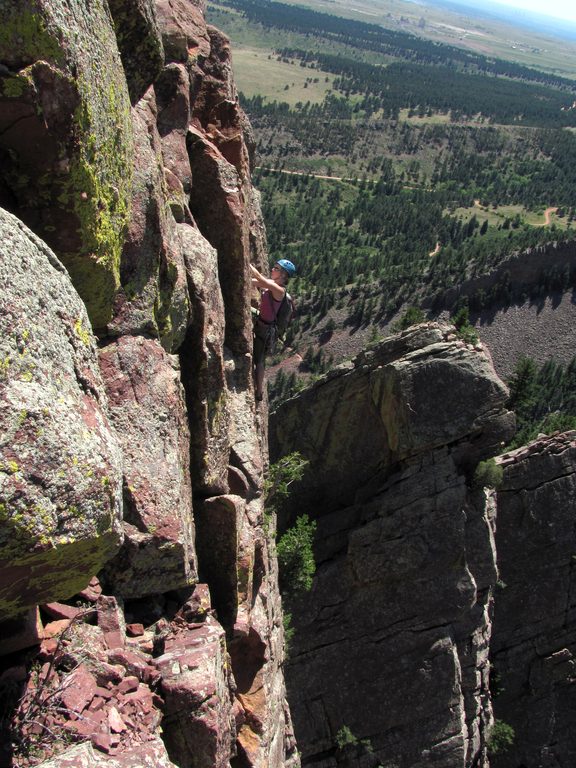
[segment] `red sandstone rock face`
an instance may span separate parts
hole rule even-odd
[[[156,0],[156,8],[164,46],[165,58],[166,62],[180,61],[185,63],[210,56],[210,45],[204,19],[204,7],[202,3],[190,2],[186,0]]]
[[[161,139],[156,125],[157,108],[153,91],[151,87],[132,111],[134,135],[138,150],[135,154],[131,199],[131,214],[120,263],[120,277],[121,287],[115,297],[114,316],[107,328],[110,335],[145,334],[157,337],[168,352],[175,352],[182,344],[191,319],[189,299],[182,253],[174,218],[166,204],[165,173]],[[187,203],[181,195],[179,201],[182,218],[186,216]]]
[[[98,497],[114,496],[114,546],[119,538],[120,469],[122,474],[124,547],[100,572],[102,584],[92,576],[106,558],[88,558],[76,598],[95,607],[81,619],[74,606],[54,605],[66,594],[52,590],[47,571],[42,573],[43,628],[34,609],[19,625],[21,644],[38,642],[38,632],[44,635],[39,655],[49,689],[63,705],[44,724],[53,732],[91,743],[53,761],[51,765],[91,764],[136,765],[138,752],[153,765],[228,765],[235,754],[245,767],[298,765],[283,683],[283,631],[275,561],[262,528],[266,437],[255,414],[252,378],[249,261],[265,264],[266,244],[258,197],[249,180],[254,138],[238,102],[231,69],[229,40],[204,22],[202,4],[183,0],[110,2],[119,45],[114,45],[108,14],[102,31],[90,21],[106,11],[104,2],[95,0],[92,18],[82,3],[72,2],[71,30],[58,31],[60,1],[39,4],[49,28],[47,60],[62,63],[57,41],[65,41],[64,65],[57,70],[34,60],[34,89],[17,99],[0,90],[9,120],[24,119],[29,131],[21,141],[15,132],[4,132],[0,147],[12,136],[30,171],[48,177],[55,189],[39,218],[58,220],[58,242],[70,250],[78,238],[75,205],[62,207],[57,193],[70,177],[77,133],[70,117],[77,103],[88,104],[85,90],[78,92],[71,69],[74,24],[80,24],[79,41],[111,39],[111,47],[100,58],[89,88],[110,83],[109,61],[115,75],[125,69],[121,104],[129,90],[133,108],[108,125],[102,116],[103,141],[120,145],[107,157],[122,159],[121,179],[115,187],[105,167],[97,178],[107,195],[96,201],[91,190],[80,189],[80,207],[95,204],[97,224],[113,202],[125,212],[125,220],[100,234],[116,237],[110,255],[107,291],[101,292],[76,257],[68,262],[74,285],[84,297],[96,293],[101,375],[82,360],[73,370],[85,392],[78,409],[98,471],[86,460],[90,478],[73,476],[79,493],[98,482]],[[105,420],[117,444],[113,493],[100,480],[106,454],[94,442]],[[18,213],[29,215],[26,200],[2,162],[0,192]],[[194,506],[203,511],[201,546],[194,539]],[[29,64],[12,59],[14,46],[0,58],[11,69]],[[158,738],[161,723],[170,757]],[[16,714],[16,728],[25,729],[22,712]],[[210,583],[195,586],[199,573]],[[73,148],[62,156],[60,142]],[[77,64],[81,74],[90,55]],[[226,557],[219,565],[214,551]]]
[[[101,349],[100,363],[107,389],[112,421],[122,442],[124,462],[124,516],[125,542],[119,554],[106,568],[106,577],[116,593],[126,597],[138,597],[187,586],[196,580],[192,507],[192,493],[189,466],[189,431],[177,359],[166,354],[158,342],[141,337],[125,336]]]
[[[197,494],[225,493],[227,489],[227,470],[231,445],[230,426],[230,397],[225,371],[224,330],[224,304],[218,276],[217,252],[197,230],[186,224],[181,224],[177,227],[186,268],[193,318],[191,330],[182,348],[182,379],[186,392],[190,420],[196,426],[191,435],[191,453],[193,486]]]

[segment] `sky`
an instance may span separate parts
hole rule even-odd
[[[498,2],[509,7],[521,8],[527,10],[537,13],[575,22],[576,22],[576,4],[575,0],[548,0],[548,3],[544,0],[498,0]]]

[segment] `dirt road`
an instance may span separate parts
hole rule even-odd
[[[545,210],[544,215],[544,224],[545,226],[549,226],[551,222],[550,219],[552,213],[556,213],[558,209],[557,207],[550,207]]]

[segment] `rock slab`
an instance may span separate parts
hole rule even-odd
[[[118,548],[122,539],[121,518],[122,455],[118,439],[108,419],[106,395],[99,369],[95,342],[85,308],[66,272],[51,250],[11,214],[0,210],[0,521],[0,616],[3,621],[39,604],[69,597],[86,586],[90,578]]]

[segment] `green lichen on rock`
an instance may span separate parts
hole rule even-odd
[[[23,101],[30,116],[26,125],[34,141],[26,142],[8,134],[0,139],[10,157],[10,167],[1,170],[5,180],[22,208],[22,217],[48,242],[68,269],[77,290],[86,304],[92,325],[97,329],[104,328],[111,317],[113,300],[119,284],[119,265],[129,214],[133,157],[133,142],[129,95],[108,7],[104,0],[95,0],[89,4],[78,0],[26,0],[18,3],[8,0],[10,18],[0,37],[0,59],[20,71],[1,79],[0,97]],[[34,142],[45,141],[47,150],[43,157],[33,150]],[[23,54],[17,57],[9,51],[23,45]]]
[[[15,64],[22,66],[41,59],[57,63],[63,60],[63,53],[56,29],[42,11],[40,2],[22,2],[22,0],[4,0],[0,6],[0,54],[2,61],[11,66]]]
[[[158,289],[153,307],[154,321],[158,330],[159,339],[164,349],[169,352],[175,352],[181,345],[184,340],[189,321],[191,310],[185,276],[181,267],[169,255],[165,262],[161,265],[159,274]]]
[[[78,318],[74,325],[74,331],[76,335],[85,346],[90,346],[92,342],[92,336],[89,330],[83,325],[82,318]]]
[[[160,74],[164,61],[164,53],[161,35],[158,25],[154,0],[107,0],[112,15],[119,48],[127,78],[131,99],[135,102],[142,96],[148,87]]]
[[[113,297],[119,285],[119,272],[120,258],[129,216],[133,152],[132,123],[127,88],[111,26],[107,24],[99,28],[96,48],[98,56],[84,59],[84,67],[79,72],[77,82],[81,103],[75,114],[74,129],[78,139],[78,152],[72,160],[64,196],[78,218],[82,235],[83,246],[80,254],[63,253],[63,260],[70,271],[76,287],[86,304],[92,324],[96,328],[102,328],[110,319]]]
[[[0,92],[7,98],[17,98],[23,96],[30,84],[28,78],[19,73],[20,74],[10,75],[0,81]]]
[[[51,547],[51,539],[56,530],[57,524],[56,516],[42,504],[35,504],[31,509],[15,503],[0,503],[0,524],[2,531],[0,538],[0,551],[2,560],[6,561],[21,557],[33,549]]]
[[[63,536],[58,542],[58,547],[47,546],[42,552],[37,550],[14,559],[10,564],[14,574],[17,574],[21,588],[21,595],[15,596],[10,584],[0,584],[0,615],[4,618],[14,618],[27,609],[26,600],[32,594],[38,602],[47,602],[55,600],[64,600],[71,597],[85,587],[90,574],[98,572],[106,561],[118,550],[118,535],[111,531],[95,539],[66,541]]]

